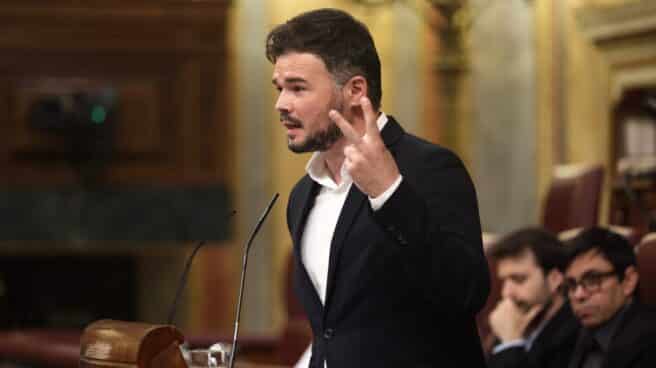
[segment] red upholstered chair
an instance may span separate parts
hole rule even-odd
[[[637,228],[631,227],[622,226],[614,225],[608,225],[607,227],[611,230],[625,237],[629,242],[632,246],[637,247],[641,240],[640,236],[640,232]]]
[[[555,167],[553,177],[545,199],[542,214],[542,225],[548,230],[556,234],[566,230],[580,227],[585,228],[598,224],[600,202],[604,177],[604,169],[602,165],[574,164],[572,165],[560,165]]]
[[[639,287],[639,295],[642,302],[656,306],[656,233],[649,233],[643,237],[636,249],[637,256],[638,270],[640,276]]]
[[[78,367],[80,346],[79,345],[81,332],[77,330],[24,329],[22,330],[4,331],[0,332],[0,367],[8,366],[12,367],[11,363],[24,363],[30,366],[45,367],[74,368]]]
[[[611,231],[612,231],[625,237],[629,242],[634,247],[638,246],[641,240],[640,237],[640,233],[637,228],[629,227],[622,226],[612,225],[603,226]],[[580,233],[585,228],[575,228],[559,232],[558,237],[561,241],[566,242],[572,239]]]

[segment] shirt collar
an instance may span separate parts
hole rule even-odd
[[[323,186],[334,190],[343,185],[350,185],[352,181],[351,176],[345,171],[343,164],[340,170],[341,172],[342,182],[338,186],[334,181],[330,175],[326,167],[324,154],[320,151],[313,152],[313,154],[307,164],[305,170],[312,180]],[[388,116],[383,112],[380,113],[376,122],[380,132],[388,122]]]
[[[526,339],[526,351],[530,350],[534,342],[543,330],[550,320],[551,319],[543,319],[533,331],[529,333]]]

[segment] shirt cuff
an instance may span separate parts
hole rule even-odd
[[[374,198],[370,197],[369,198],[370,203],[373,210],[376,211],[381,208],[384,204],[394,193],[401,183],[403,178],[401,174],[391,186],[384,192],[378,196]]]
[[[515,340],[504,343],[499,344],[494,347],[492,351],[492,354],[496,354],[502,351],[515,347],[525,347],[526,343],[526,340],[522,339],[517,339],[519,340]]]

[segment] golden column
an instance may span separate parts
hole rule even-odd
[[[430,5],[440,13],[442,20],[437,28],[440,36],[440,52],[436,66],[441,89],[439,98],[441,116],[439,118],[443,143],[458,151],[466,162],[470,161],[465,148],[463,133],[468,127],[469,116],[463,102],[463,96],[466,95],[469,66],[465,43],[465,34],[467,27],[467,0],[429,0]]]
[[[472,19],[467,0],[425,0],[429,7],[437,11],[441,18],[438,24],[433,26],[440,39],[440,52],[437,58],[436,68],[438,75],[438,85],[442,87],[438,94],[439,104],[439,114],[437,118],[439,125],[439,135],[441,143],[457,151],[467,164],[470,160],[470,155],[465,148],[471,146],[467,143],[469,124],[469,114],[463,99],[468,93],[467,85],[469,73],[469,65],[465,43],[466,34]],[[354,2],[370,7],[388,6],[398,3],[410,6],[411,0],[352,0]]]

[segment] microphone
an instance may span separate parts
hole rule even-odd
[[[173,303],[168,316],[167,322],[168,326],[173,324],[179,301],[180,298],[186,284],[191,265],[194,257],[199,250],[207,241],[203,240],[198,242],[198,243],[188,258],[179,283],[178,286]],[[224,217],[224,221],[228,221],[231,217],[235,215],[236,211],[232,210]]]
[[[241,274],[240,284],[236,309],[236,313],[233,337],[232,342],[230,358],[228,368],[233,368],[234,361],[236,354],[236,343],[239,329],[239,325],[244,288],[245,280],[245,275],[247,264],[249,251],[255,237],[276,201],[280,194],[275,193],[268,205],[253,229],[247,242],[243,252],[243,260]]]

